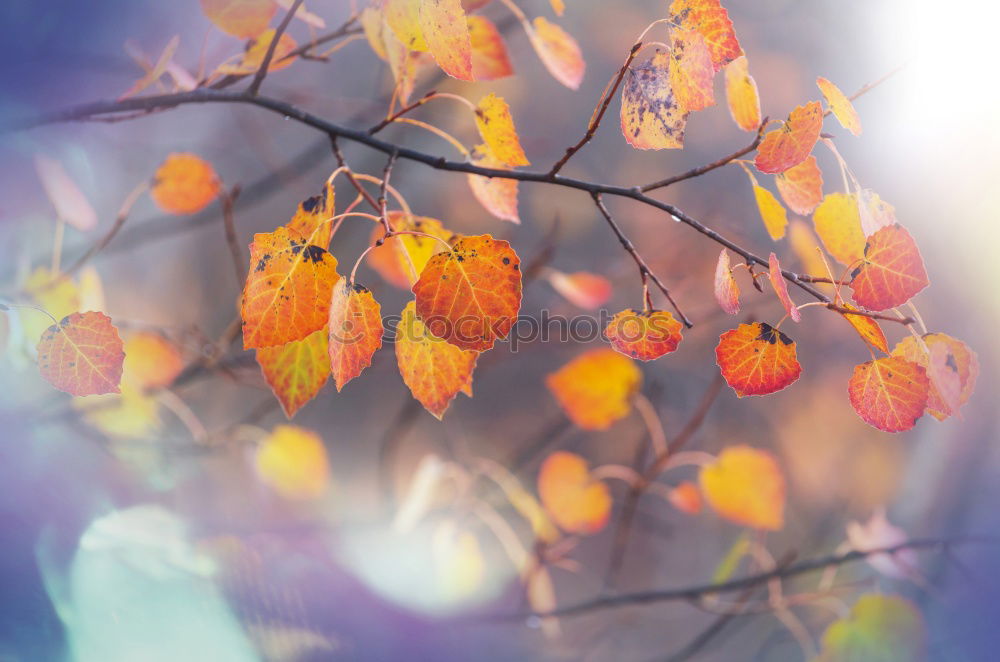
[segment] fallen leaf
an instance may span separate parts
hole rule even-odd
[[[862,264],[854,270],[850,284],[855,302],[869,310],[880,311],[896,307],[906,302],[930,284],[920,252],[911,235],[899,224],[883,228],[869,237],[865,245]]]
[[[853,407],[865,422],[885,432],[899,432],[913,428],[927,406],[930,384],[925,369],[916,363],[898,356],[891,356],[870,361],[856,366],[848,386],[849,399]]]
[[[823,185],[822,174],[817,164],[815,156],[810,155],[805,161],[777,175],[775,181],[780,195],[789,208],[796,213],[802,215],[809,215],[823,200]]]
[[[822,77],[817,77],[816,83],[826,100],[827,104],[840,124],[855,136],[861,135],[862,130],[860,119],[852,103],[848,98],[838,87],[828,80]]]
[[[730,265],[730,259],[726,249],[722,249],[716,266],[714,282],[714,292],[716,299],[720,306],[727,314],[734,315],[740,311],[740,303],[739,299],[740,289],[733,275]]]
[[[744,55],[732,61],[726,66],[725,79],[725,85],[728,105],[731,116],[738,127],[745,131],[756,131],[761,123],[761,114],[759,96],[757,85],[754,79],[749,72],[748,61]]]
[[[513,75],[514,71],[510,61],[506,45],[501,34],[492,21],[484,16],[475,15],[468,17],[473,75],[477,81],[489,81],[501,79]]]
[[[558,526],[567,532],[585,535],[590,535],[602,530],[609,520],[611,506],[611,495],[605,482],[592,479],[586,460],[578,455],[563,451],[557,451],[548,456],[541,466],[538,478],[538,491],[543,504]]]
[[[379,304],[368,289],[357,283],[348,284],[346,279],[342,279],[334,286],[329,313],[329,355],[331,371],[338,391],[370,365],[373,354],[382,346],[383,327]]]
[[[803,162],[810,154],[819,137],[823,121],[823,111],[819,102],[812,102],[795,108],[781,127],[766,134],[759,146],[755,160],[756,167],[763,172],[773,174],[782,172]]]
[[[318,394],[325,384],[330,374],[330,359],[328,353],[328,331],[325,327],[299,340],[271,347],[261,348],[256,351],[256,359],[265,380],[280,403],[287,418],[292,418],[298,410]]]
[[[57,324],[51,325],[42,335],[37,347],[39,370],[42,377],[56,388],[76,396],[98,395],[108,393],[119,393],[125,355],[122,341],[108,316],[98,312],[76,312],[65,317]]]
[[[775,531],[784,526],[785,480],[776,460],[771,453],[744,445],[726,447],[714,462],[702,467],[699,476],[699,481],[707,503],[722,517],[738,524],[757,529]]]
[[[740,324],[736,329],[723,333],[716,349],[717,362],[726,381],[740,397],[751,395],[765,395],[784,389],[798,379],[801,373],[801,367],[797,359],[795,343],[785,334],[765,323]]]
[[[863,257],[865,245],[865,236],[862,230],[858,209],[857,199],[853,194],[833,193],[825,196],[813,215],[814,227],[827,252],[845,267],[851,265]]]
[[[476,107],[475,118],[476,124],[480,134],[496,161],[511,167],[530,165],[520,144],[508,104],[503,99],[491,93],[480,100]]]
[[[472,396],[472,378],[478,355],[476,351],[464,350],[431,335],[415,313],[415,303],[410,301],[404,309],[396,329],[395,349],[399,370],[403,380],[415,398],[434,416],[441,420],[451,401],[460,391]]]
[[[656,359],[676,350],[682,338],[681,330],[682,325],[670,312],[655,310],[646,312],[627,309],[616,314],[609,322],[604,332],[611,345],[616,351],[636,359],[647,361]]]
[[[791,299],[787,288],[787,284],[782,274],[781,266],[775,254],[772,251],[769,256],[769,279],[774,290],[777,296],[789,317],[795,322],[801,322],[801,313]]]
[[[670,55],[658,49],[650,60],[626,72],[626,76],[622,88],[621,113],[621,129],[628,143],[638,149],[683,148],[684,134],[688,113],[680,104],[670,85]]]
[[[196,155],[189,153],[171,153],[157,169],[152,180],[151,196],[158,206],[166,212],[176,214],[193,214],[203,209],[216,198],[221,188],[221,182],[210,164]]]
[[[436,254],[429,259],[412,291],[415,295],[416,312],[433,336],[442,338],[460,348],[484,351],[492,348],[496,340],[505,338],[516,320],[521,302],[521,283],[520,260],[507,241],[495,239],[489,235],[463,237],[453,244],[452,250]]]
[[[296,500],[311,500],[323,496],[329,488],[330,470],[326,450],[322,440],[315,432],[301,427],[289,425],[278,425],[258,446],[255,456],[255,465],[260,480],[285,498]]]
[[[589,350],[546,377],[546,385],[553,394],[566,414],[580,428],[597,430],[606,429],[614,422],[628,415],[631,410],[631,400],[642,384],[642,374],[633,361],[610,348]]]
[[[561,83],[571,89],[578,89],[585,73],[585,63],[579,46],[574,38],[557,25],[540,16],[534,19],[533,28],[528,33],[531,44],[546,68]]]
[[[309,239],[282,226],[271,233],[257,233],[250,247],[250,269],[243,293],[241,309],[243,328],[244,349],[268,347],[302,339],[325,326],[328,320],[330,301],[334,285],[339,278],[336,259],[323,248],[309,243]]]

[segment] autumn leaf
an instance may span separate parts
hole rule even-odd
[[[47,267],[38,266],[34,269],[22,285],[23,292],[39,307],[49,313],[53,318],[60,319],[80,310],[82,301],[78,285],[69,277],[63,274],[55,274]],[[51,323],[51,319],[42,313],[26,311],[21,317],[25,336],[30,342],[34,342]]]
[[[417,51],[408,49],[389,31],[383,31],[383,44],[387,59],[395,84],[395,89],[401,103],[408,103],[414,89],[419,68],[425,59],[425,54]]]
[[[180,42],[180,35],[175,35],[166,45],[154,65],[146,72],[144,76],[137,81],[124,93],[118,98],[121,100],[135,95],[144,90],[155,82],[159,80],[166,71]]]
[[[576,272],[568,274],[550,268],[546,274],[546,278],[555,290],[566,299],[578,307],[590,310],[596,310],[610,299],[612,292],[612,285],[605,277],[587,272]]]
[[[914,336],[906,336],[893,348],[892,355],[902,357],[923,367],[927,372],[930,384],[927,406],[927,412],[939,420],[944,420],[968,401],[975,387],[979,371],[979,363],[977,355],[963,342],[943,333],[928,333],[921,337],[923,347]]]
[[[681,330],[682,326],[670,312],[656,310],[650,311],[639,311],[627,309],[616,314],[609,322],[604,332],[612,347],[617,351],[633,358],[645,361],[653,360],[676,350],[682,338]]]
[[[298,410],[319,393],[330,375],[330,359],[328,353],[328,331],[325,327],[299,340],[280,345],[258,349],[256,353],[256,359],[265,380],[280,403],[287,418],[292,418]]]
[[[735,523],[757,529],[775,531],[784,526],[785,480],[776,460],[769,452],[742,445],[726,447],[713,463],[703,466],[699,475],[699,481],[707,503],[721,516]]]
[[[481,205],[491,214],[501,220],[509,221],[516,224],[520,224],[520,218],[518,212],[518,181],[513,179],[493,178],[469,173],[467,177],[472,192]],[[480,145],[474,151],[473,164],[482,167],[502,169],[509,169],[492,155],[491,151],[486,145]]]
[[[826,100],[828,106],[840,124],[855,136],[860,135],[862,130],[860,119],[852,103],[848,98],[838,87],[828,80],[822,77],[817,77],[816,83]]]
[[[468,22],[460,0],[421,0],[419,11],[420,28],[427,43],[428,49],[440,68],[448,75],[460,80],[473,81],[472,50]]]
[[[716,266],[714,282],[714,292],[716,299],[720,306],[727,314],[734,315],[740,311],[740,303],[739,299],[740,289],[733,275],[730,265],[730,259],[726,249],[722,249]]]
[[[827,252],[839,262],[847,267],[863,257],[866,237],[862,231],[857,199],[853,194],[833,193],[825,196],[813,215],[814,227]]]
[[[861,228],[866,237],[883,228],[897,223],[894,207],[881,199],[879,195],[870,189],[862,189],[857,192],[856,197],[859,209]]]
[[[329,220],[334,217],[335,193],[333,185],[328,182],[324,186],[320,194],[303,200],[298,206],[292,218],[286,226],[291,232],[309,238],[311,244],[327,249],[329,245],[332,232],[332,224]]]
[[[726,66],[725,77],[725,86],[728,105],[731,116],[738,127],[745,131],[756,131],[761,123],[761,111],[757,84],[749,72],[748,61],[744,55],[732,61]]]
[[[820,242],[807,223],[801,219],[792,219],[788,229],[788,236],[790,245],[798,260],[800,273],[813,274],[820,274],[825,272],[825,263],[820,253]]]
[[[713,83],[714,73],[712,59],[704,39],[700,33],[694,30],[677,29],[672,31],[669,73],[670,86],[680,107],[691,112],[704,109],[715,104]]]
[[[634,362],[609,347],[587,351],[546,377],[546,384],[572,422],[581,428],[595,430],[606,429],[614,422],[628,415],[631,410],[631,400],[642,384],[642,374]]]
[[[627,72],[622,89],[621,112],[621,129],[628,143],[637,149],[663,149],[683,147],[684,133],[688,114],[674,94],[670,85],[670,55],[658,50],[651,59]]]
[[[490,234],[460,238],[449,251],[436,254],[429,259],[412,291],[415,295],[416,313],[432,334],[462,349],[484,351],[492,348],[496,340],[505,338],[516,320],[521,302],[521,283],[520,260],[507,241],[494,239]]]
[[[429,47],[424,35],[420,15],[420,10],[424,0],[382,0],[382,11],[386,22],[398,40],[408,51],[427,51]]]
[[[565,4],[564,0],[550,0],[550,4],[552,8],[554,13],[559,16],[562,16],[565,10]]]
[[[159,403],[155,397],[147,394],[140,385],[131,382],[125,374],[120,385],[120,393],[110,393],[73,398],[71,407],[78,412],[85,423],[111,439],[139,439],[148,438],[159,432],[162,427]]]
[[[542,503],[558,526],[567,532],[588,535],[598,532],[608,523],[611,507],[611,495],[605,482],[592,479],[586,460],[578,455],[563,451],[557,451],[548,456],[540,468],[538,479],[538,490]]]
[[[797,359],[795,343],[788,336],[767,324],[761,323],[742,324],[736,329],[723,333],[716,349],[717,362],[726,381],[740,397],[751,395],[766,395],[783,389],[797,380],[801,372],[801,367]]]
[[[797,214],[810,215],[823,199],[823,185],[822,174],[817,164],[815,156],[810,155],[805,161],[777,175],[775,181],[780,195],[789,208]]]
[[[340,276],[336,273],[337,260],[324,249],[309,243],[308,239],[284,227],[280,227],[271,233],[257,233],[250,247],[250,269],[243,293],[242,308],[244,349],[268,347],[302,339],[327,325],[330,300],[334,285]]]
[[[191,214],[200,211],[215,199],[221,189],[221,182],[210,164],[194,154],[188,153],[171,153],[157,169],[152,180],[151,196],[158,206],[166,212],[176,214]]]
[[[886,338],[882,329],[876,320],[868,316],[857,314],[846,314],[842,313],[843,317],[847,320],[865,342],[882,351],[888,354],[889,352]],[[843,302],[842,306],[849,310],[857,310],[857,308]]]
[[[330,470],[325,447],[321,439],[315,432],[301,427],[289,425],[277,425],[269,435],[260,442],[255,455],[255,464],[259,479],[283,497],[294,500],[311,500],[323,496],[329,488]]]
[[[681,512],[690,515],[696,515],[700,513],[702,509],[702,497],[701,492],[697,485],[690,481],[684,481],[672,489],[668,494],[669,503],[675,508]]]
[[[473,75],[477,81],[489,81],[501,79],[513,75],[514,71],[510,61],[507,48],[502,36],[492,21],[483,16],[476,15],[468,17]]]
[[[795,322],[801,322],[801,313],[791,299],[787,288],[787,284],[782,274],[781,266],[775,253],[771,252],[769,256],[769,279],[774,290],[777,296],[789,317]]]
[[[924,368],[914,362],[898,356],[891,356],[870,361],[856,366],[848,386],[850,402],[861,418],[870,425],[887,432],[899,432],[912,428],[923,413],[928,401],[930,383]]]
[[[441,419],[448,408],[452,399],[461,391],[472,397],[472,378],[478,355],[475,351],[461,349],[430,334],[415,313],[415,303],[410,301],[404,309],[396,329],[395,348],[398,366],[402,378],[414,397],[434,416]]]
[[[151,389],[169,386],[181,372],[184,366],[183,359],[177,347],[157,332],[144,331],[131,334],[124,343],[125,358],[124,363],[124,373],[141,387]]]
[[[475,119],[478,130],[494,158],[502,164],[512,167],[530,165],[520,144],[508,104],[503,99],[491,93],[481,99],[477,105],[475,113]]]
[[[578,89],[585,71],[585,63],[579,46],[574,38],[557,25],[540,16],[534,19],[533,29],[527,32],[532,46],[547,69],[560,83],[573,90]]]
[[[904,530],[888,522],[884,508],[879,507],[867,522],[849,521],[846,527],[847,539],[853,549],[864,552],[881,549],[887,549],[901,545],[907,542],[909,538]],[[897,579],[909,579],[914,577],[914,572],[918,567],[918,560],[914,549],[903,549],[893,554],[882,553],[869,555],[866,559],[867,563],[884,575]]]
[[[855,302],[869,310],[880,311],[901,305],[928,286],[929,282],[921,255],[911,235],[901,226],[897,224],[880,229],[869,237],[864,249],[862,264],[852,274],[851,286]]]
[[[76,396],[94,395],[119,392],[125,354],[122,341],[108,316],[98,312],[77,312],[64,317],[59,323],[51,325],[42,335],[37,347],[39,370],[42,377],[56,388]]]
[[[386,32],[391,30],[388,25],[383,13],[371,6],[367,6],[361,11],[358,19],[369,46],[379,59],[386,61],[388,60],[388,55],[385,44]]]
[[[83,193],[65,170],[60,162],[36,153],[34,160],[35,168],[48,199],[55,210],[57,218],[83,232],[89,231],[97,227],[97,214]]]
[[[341,279],[334,287],[329,313],[329,355],[331,371],[338,391],[370,365],[373,354],[381,347],[383,330],[379,304],[368,289],[357,283],[347,283],[346,279]]]
[[[805,105],[795,108],[781,127],[767,133],[758,148],[755,164],[759,171],[773,174],[782,172],[801,163],[808,157],[819,137],[823,120],[822,106],[817,102],[811,102]]]
[[[926,646],[926,636],[924,622],[917,608],[907,600],[898,596],[875,594],[861,595],[846,617],[835,621],[827,628],[822,638],[820,655],[816,658],[816,662],[855,662],[859,661],[896,662],[916,662],[923,659]]]
[[[728,63],[744,54],[737,39],[726,9],[722,7],[719,0],[673,0],[669,9],[669,17],[672,22],[683,28],[696,30],[702,35],[711,55],[714,70],[718,71]]]
[[[278,8],[276,3],[272,0],[200,0],[202,10],[206,17],[220,29],[228,34],[243,39],[255,37],[266,29]]]
[[[272,42],[276,34],[276,30],[272,28],[265,31],[249,41],[247,46],[238,63],[221,65],[217,70],[218,73],[230,75],[244,75],[256,73],[261,67]],[[275,48],[267,70],[269,72],[279,71],[292,65],[297,58],[296,56],[288,57],[298,46],[296,40],[286,33],[282,33]]]
[[[760,216],[770,237],[776,241],[784,237],[788,223],[786,210],[772,193],[768,190],[754,182],[753,189]]]
[[[430,237],[415,235],[399,234],[386,239],[382,245],[374,248],[367,258],[369,266],[375,269],[387,282],[398,287],[409,290],[418,279],[421,272],[432,255],[442,251],[444,247],[442,243]],[[428,217],[409,215],[401,211],[388,212],[389,225],[397,232],[420,232],[450,242],[456,235],[445,229],[439,220]],[[385,236],[384,226],[377,224],[373,227],[369,240],[369,245],[374,245]]]

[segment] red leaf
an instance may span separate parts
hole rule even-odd
[[[94,395],[119,392],[125,354],[122,340],[109,317],[99,312],[84,312],[67,315],[57,324],[51,325],[42,335],[37,348],[40,375],[58,389],[76,396]]]
[[[760,171],[773,174],[782,172],[801,163],[808,157],[819,137],[823,121],[823,111],[819,102],[812,102],[794,109],[782,127],[766,134],[758,149],[755,164]]]
[[[668,353],[675,351],[682,338],[681,331],[682,325],[669,312],[663,311],[642,312],[634,310],[623,310],[615,315],[608,323],[605,333],[612,347],[619,352],[633,358],[645,361],[654,360]]]
[[[865,246],[862,265],[853,272],[851,285],[854,300],[860,305],[872,311],[881,311],[902,305],[930,284],[920,252],[913,238],[902,226],[896,224],[881,229],[870,236]]]
[[[725,312],[731,315],[737,314],[740,309],[739,296],[740,292],[739,287],[732,273],[729,256],[726,249],[722,249],[716,267],[714,285],[714,294],[719,304]]]
[[[722,334],[716,350],[717,361],[723,376],[739,397],[750,395],[766,395],[785,388],[797,380],[801,373],[801,367],[797,359],[795,343],[785,334],[765,323],[740,324],[737,329],[728,331]]]
[[[930,383],[924,368],[917,364],[904,358],[892,356],[875,360],[856,366],[848,387],[850,402],[861,418],[872,426],[887,432],[898,432],[912,428],[923,413],[928,401]]]
[[[787,288],[787,284],[781,272],[780,264],[775,254],[772,252],[769,256],[769,278],[773,288],[787,313],[794,322],[801,322],[801,313],[797,308],[791,299]]]

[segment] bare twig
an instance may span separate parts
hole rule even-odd
[[[139,198],[149,187],[149,181],[143,181],[132,190],[125,199],[116,216],[114,223],[107,233],[103,236],[86,252],[77,259],[64,273],[69,276],[82,268],[86,263],[109,244],[125,224],[132,207]]]
[[[235,226],[235,220],[233,208],[241,189],[237,183],[228,193],[224,191],[221,197],[225,235],[232,260],[237,281],[241,287],[244,283],[246,262],[244,261]]]
[[[691,169],[683,173],[666,178],[640,187],[641,192],[647,192],[668,186],[677,182],[697,177],[713,170],[724,166],[757,149],[763,138],[764,131],[769,119],[764,117],[752,142],[747,146],[708,164]]]
[[[284,33],[299,7],[301,6],[304,0],[294,0],[292,5],[283,18],[276,29],[261,64],[245,93],[250,96],[256,96],[263,81],[266,76],[279,41]]]

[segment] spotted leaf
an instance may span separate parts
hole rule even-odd
[[[110,393],[119,393],[125,355],[122,341],[110,318],[100,312],[84,312],[70,314],[44,331],[37,347],[39,370],[42,377],[56,388],[76,396],[96,395]]]
[[[788,336],[767,324],[760,323],[742,324],[736,329],[723,333],[716,349],[717,362],[726,381],[740,397],[751,395],[766,395],[783,389],[797,380],[801,373],[801,367],[797,359],[795,343]]]
[[[628,309],[616,314],[609,322],[604,332],[611,345],[616,351],[636,359],[648,361],[656,359],[676,350],[682,338],[681,330],[682,325],[671,313],[664,311],[639,311]]]
[[[855,367],[848,388],[850,402],[861,418],[870,425],[886,432],[899,432],[912,428],[923,413],[928,401],[930,383],[924,368],[914,362],[898,356],[891,356],[870,361]]]
[[[755,164],[760,171],[773,174],[783,172],[803,162],[808,157],[819,137],[823,120],[823,111],[819,102],[811,102],[805,105],[795,108],[781,127],[767,133],[758,148]]]
[[[325,384],[330,374],[330,360],[328,354],[328,332],[324,327],[301,340],[293,341],[277,346],[257,349],[256,358],[265,380],[279,401],[286,416],[291,419],[298,410],[318,394]]]
[[[621,129],[628,143],[639,149],[683,148],[684,134],[688,113],[680,104],[670,85],[670,55],[657,49],[653,57],[645,63],[627,71],[622,90],[621,113]]]
[[[869,237],[864,249],[862,264],[852,274],[851,286],[855,302],[870,310],[881,311],[901,305],[928,286],[929,282],[922,257],[912,236],[901,226],[897,224],[882,228]]]
[[[383,328],[379,304],[368,289],[357,283],[349,284],[343,279],[335,285],[329,311],[329,338],[328,347],[331,370],[338,392],[352,379],[356,377],[371,364],[372,355],[382,346]]]

